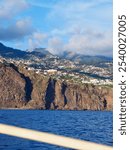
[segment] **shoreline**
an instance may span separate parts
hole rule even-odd
[[[47,111],[101,111],[108,112],[106,111],[110,112],[113,112],[113,110],[79,110],[65,109],[37,109],[23,108],[0,108],[0,112],[2,110],[34,110]]]

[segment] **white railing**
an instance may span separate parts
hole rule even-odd
[[[0,124],[0,133],[3,134],[14,136],[27,139],[46,143],[60,146],[68,148],[76,149],[81,150],[112,150],[112,147],[99,144],[93,143],[94,142],[89,142],[82,140],[80,140],[72,138],[56,135],[48,133],[37,131],[32,130],[28,129],[22,128],[17,127],[3,124]]]

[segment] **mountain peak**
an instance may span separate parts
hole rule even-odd
[[[32,51],[34,52],[38,52],[43,54],[47,54],[46,55],[51,53],[45,48],[36,48]]]

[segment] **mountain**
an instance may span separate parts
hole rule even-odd
[[[92,56],[80,54],[68,51],[64,51],[60,56],[61,58],[68,59],[75,62],[77,61],[78,62],[81,64],[95,65],[96,64],[106,62],[112,62],[112,57],[102,56],[100,55]]]
[[[41,53],[45,55],[52,54],[45,48],[36,48],[32,51],[35,52]]]
[[[19,49],[14,49],[10,47],[8,47],[4,45],[1,43],[0,44],[0,55],[3,57],[7,58],[11,58],[18,59],[16,58],[25,59],[31,59],[32,57],[36,57],[41,58],[46,56],[47,55],[52,55],[51,53],[44,48],[39,48],[35,49],[32,51],[31,52],[27,51],[23,51]]]
[[[30,52],[28,51],[29,58],[30,56],[34,56],[40,58],[46,57],[48,55],[52,55],[50,56],[54,55],[52,54],[45,48],[36,48],[34,49]]]
[[[0,44],[0,54],[2,57],[9,58],[25,58],[27,56],[27,52],[19,50],[20,49],[15,49],[8,47],[7,47],[1,43]]]

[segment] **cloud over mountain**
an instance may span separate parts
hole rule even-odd
[[[29,50],[33,50],[34,48],[41,47],[39,46],[43,44],[45,39],[47,38],[47,34],[36,31],[32,33],[32,36],[31,34],[28,40],[28,46]]]
[[[83,53],[90,55],[102,54],[103,55],[112,55],[112,35],[110,31],[110,33],[106,32],[97,31],[87,30],[89,31],[85,31],[82,33],[77,33],[71,36],[68,43],[65,45],[64,49],[66,49],[70,51],[77,51],[78,53],[85,54]]]

